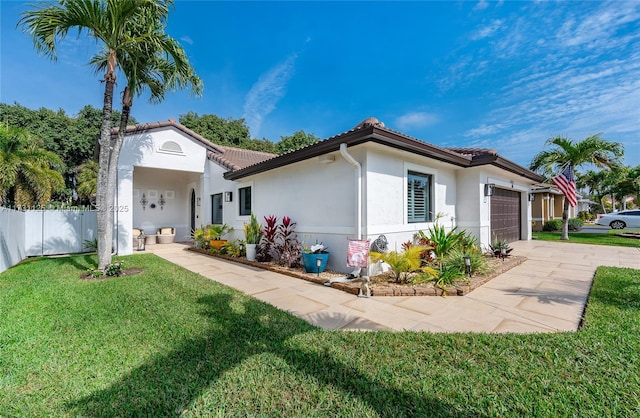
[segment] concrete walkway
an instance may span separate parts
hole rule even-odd
[[[516,333],[570,331],[576,330],[580,322],[596,267],[600,265],[640,268],[640,249],[538,241],[513,242],[514,254],[527,256],[528,260],[464,296],[434,297],[382,297],[360,298],[335,289],[272,272],[222,260],[185,250],[186,246],[182,244],[149,245],[146,249],[169,261],[266,302],[325,329],[364,330],[421,330],[435,332],[512,332]]]

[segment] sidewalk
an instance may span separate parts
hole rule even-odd
[[[181,244],[149,245],[147,250],[169,261],[287,311],[313,324],[326,329],[361,330],[421,330],[435,332],[511,332],[515,333],[573,331],[579,326],[596,267],[600,265],[640,268],[640,249],[551,242],[533,240],[512,243],[514,254],[526,256],[528,260],[464,296],[436,297],[382,297],[360,298],[335,289],[269,271],[222,260],[186,250],[186,246]]]

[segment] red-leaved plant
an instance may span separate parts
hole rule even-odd
[[[263,231],[262,239],[256,248],[256,260],[262,262],[267,262],[272,260],[272,257],[270,253],[272,248],[275,244],[277,229],[277,217],[273,215],[268,216],[264,216],[265,224]]]

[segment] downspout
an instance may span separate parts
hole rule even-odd
[[[361,183],[362,175],[362,167],[360,163],[354,159],[352,155],[347,152],[347,145],[341,142],[339,150],[342,157],[355,167],[356,171],[356,236],[358,240],[362,240],[362,181]]]

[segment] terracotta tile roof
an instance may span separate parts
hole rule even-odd
[[[219,145],[215,145],[223,152],[219,153],[211,151],[207,152],[207,157],[212,161],[214,161],[233,171],[241,169],[268,160],[277,156],[277,155],[268,153]]]
[[[277,156],[273,154],[261,152],[219,145],[212,142],[171,118],[167,120],[127,126],[126,130],[126,134],[132,134],[145,132],[150,130],[171,127],[175,128],[203,144],[207,149],[207,156],[209,160],[216,162],[228,169],[233,171],[268,160]],[[117,134],[120,128],[112,128],[112,136]]]
[[[307,146],[246,167],[224,174],[226,179],[235,180],[267,171],[328,153],[339,151],[339,146],[343,143],[351,147],[368,142],[372,142],[387,146],[448,163],[460,167],[472,167],[484,165],[493,165],[537,182],[544,181],[543,177],[531,171],[500,156],[495,150],[475,148],[448,148],[437,146],[385,127],[383,123],[374,118],[368,118],[352,129]]]
[[[130,134],[141,133],[150,130],[168,127],[173,127],[191,137],[206,146],[210,150],[222,152],[216,144],[214,144],[205,138],[183,125],[177,122],[172,118],[164,121],[152,122],[127,126],[125,134]],[[113,136],[117,134],[120,128],[118,127],[112,129],[111,134]]]
[[[482,156],[496,156],[498,155],[497,151],[493,149],[481,148],[472,148],[450,147],[444,148],[447,149],[458,154],[470,157],[472,158]]]

